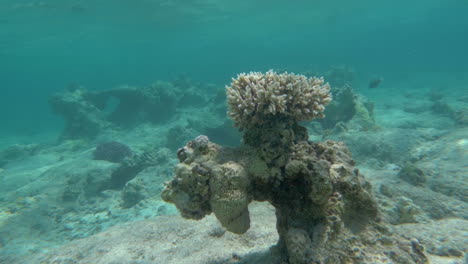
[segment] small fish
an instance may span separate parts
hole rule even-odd
[[[380,78],[373,79],[369,82],[369,86],[367,86],[371,89],[377,88],[381,83],[383,80],[383,78],[379,77]]]

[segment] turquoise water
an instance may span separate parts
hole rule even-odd
[[[150,200],[149,205],[122,209],[119,205],[122,189],[83,200],[80,205],[62,201],[64,190],[71,186],[73,175],[88,175],[79,164],[86,163],[97,144],[106,140],[122,141],[137,151],[149,146],[165,149],[157,166],[152,167],[159,178],[144,197],[159,197],[163,182],[172,178],[172,167],[177,161],[174,152],[193,136],[211,131],[222,143],[234,145],[241,138],[232,127],[220,129],[227,118],[222,114],[212,119],[211,114],[226,112],[222,101],[214,108],[175,106],[172,114],[166,121],[148,125],[144,122],[90,138],[74,138],[70,141],[59,141],[66,123],[63,117],[52,111],[49,100],[54,94],[79,85],[90,91],[103,91],[123,85],[145,86],[157,80],[170,82],[184,77],[201,97],[212,98],[240,72],[275,70],[323,75],[336,66],[353,71],[352,87],[355,93],[372,102],[375,107],[375,133],[368,137],[369,128],[351,129],[343,134],[334,131],[309,129],[313,140],[331,139],[345,141],[375,186],[383,184],[380,170],[404,166],[406,154],[427,151],[425,158],[412,162],[426,170],[430,189],[447,197],[448,207],[459,208],[439,217],[431,217],[426,200],[415,203],[424,211],[418,224],[452,217],[466,221],[466,178],[467,173],[466,120],[468,101],[468,0],[382,1],[369,0],[347,1],[303,0],[290,1],[268,0],[237,1],[219,0],[0,0],[0,181],[0,263],[35,263],[15,258],[42,253],[76,239],[91,236],[118,224],[164,215],[178,215],[177,211],[159,200]],[[70,216],[70,211],[80,211],[85,205],[90,216],[101,210],[96,203],[119,208],[117,219],[85,222],[63,229],[57,227],[78,222],[77,218],[88,219],[86,215]],[[366,137],[376,149],[387,143],[390,154],[380,153],[378,158],[373,151],[359,146],[358,137]],[[436,109],[428,96],[431,91],[442,95],[443,104],[451,106],[450,110]],[[6,158],[8,147],[16,145],[40,144],[39,150],[20,147],[18,156]],[[454,144],[452,151],[427,150],[428,139],[437,140],[429,146]],[[455,191],[447,187],[438,187],[440,175],[447,178],[448,186],[458,185]],[[113,170],[112,164],[97,164],[102,175]],[[384,81],[376,88],[369,88],[369,82],[378,78]],[[453,247],[463,252],[467,246],[454,243]],[[37,224],[34,219],[36,215],[42,215]]]
[[[224,84],[238,72],[276,68],[286,68],[297,71],[305,68],[323,69],[336,64],[351,65],[364,75],[384,75],[388,82],[410,77],[433,78],[434,74],[453,79],[463,79],[468,68],[466,47],[468,43],[466,31],[468,18],[464,15],[468,9],[467,2],[462,0],[412,2],[400,1],[381,3],[374,1],[333,2],[325,1],[297,1],[291,4],[280,1],[155,1],[4,1],[0,2],[0,70],[2,78],[1,115],[3,121],[2,132],[27,133],[43,131],[55,126],[57,119],[50,115],[46,102],[50,94],[62,89],[72,82],[77,82],[91,89],[104,89],[125,83],[132,84],[143,84],[159,79],[170,79],[183,73],[194,79]]]

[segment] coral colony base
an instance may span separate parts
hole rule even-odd
[[[226,89],[228,97],[229,113],[235,124],[243,133],[244,144],[237,148],[226,148],[211,142],[206,136],[201,135],[176,152],[180,162],[176,167],[174,179],[167,183],[162,195],[164,200],[175,204],[183,217],[198,220],[213,212],[219,221],[228,231],[241,235],[251,227],[248,206],[251,201],[267,201],[275,207],[279,240],[274,250],[286,263],[295,264],[318,263],[340,264],[349,263],[428,263],[424,250],[418,241],[394,235],[381,219],[377,204],[371,192],[371,187],[355,167],[349,151],[343,143],[331,141],[319,143],[309,141],[307,129],[298,123],[323,117],[325,106],[331,102],[330,87],[321,79],[286,73],[278,74],[271,71],[264,73],[240,74]]]

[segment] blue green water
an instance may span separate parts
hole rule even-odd
[[[276,68],[287,68],[291,70],[311,69],[325,69],[331,65],[350,65],[360,71],[363,76],[384,75],[386,82],[398,81],[402,78],[416,77],[432,79],[437,75],[440,83],[463,79],[468,69],[468,33],[467,0],[388,1],[384,3],[376,1],[295,1],[291,3],[273,0],[241,1],[180,1],[158,0],[79,1],[75,0],[13,1],[3,0],[0,4],[0,78],[1,82],[0,115],[2,122],[2,133],[32,134],[57,128],[59,120],[51,114],[47,105],[48,96],[75,81],[90,89],[105,89],[122,84],[143,84],[159,79],[170,79],[183,73],[194,79],[224,84],[238,72]]]
[[[0,264],[30,263],[15,260],[20,257],[41,253],[79,238],[89,237],[118,224],[148,219],[161,215],[176,215],[178,211],[158,199],[163,183],[171,178],[176,158],[175,150],[197,135],[210,131],[230,145],[237,145],[241,137],[230,127],[223,126],[226,119],[223,101],[211,101],[215,96],[211,83],[221,91],[238,73],[273,69],[292,72],[325,74],[335,66],[354,70],[352,90],[370,101],[375,115],[375,125],[354,130],[353,123],[346,132],[307,125],[313,141],[332,139],[346,142],[380,198],[397,209],[399,196],[410,197],[422,213],[414,222],[437,224],[437,220],[454,219],[466,222],[468,215],[466,176],[468,155],[467,121],[468,105],[468,0],[399,0],[387,1],[365,0],[253,0],[247,1],[211,0],[0,0]],[[94,139],[58,141],[66,121],[52,110],[49,101],[53,95],[78,84],[90,91],[107,90],[122,85],[144,86],[158,80],[171,81],[181,77],[188,78],[209,100],[192,109],[177,105],[165,122],[115,130]],[[115,164],[92,160],[93,149],[105,139],[121,141],[137,152],[150,147],[158,149],[159,164],[135,176],[145,183],[144,203],[127,207],[120,205],[125,189],[97,191],[95,185],[115,169]],[[415,187],[402,180],[398,173],[408,160],[426,172],[427,182],[413,197],[405,189]],[[381,194],[378,187],[386,184],[404,190],[391,198]],[[74,204],[63,198],[76,190],[81,195]],[[369,88],[369,82],[381,77],[384,81],[376,88]],[[452,248],[467,253],[466,245],[453,243]],[[431,100],[431,91],[443,99]]]

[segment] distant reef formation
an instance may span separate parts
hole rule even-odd
[[[315,132],[323,135],[327,135],[333,133],[338,133],[349,130],[362,131],[372,130],[377,128],[374,112],[374,104],[363,96],[356,93],[353,88],[357,86],[355,70],[347,66],[341,65],[339,66],[334,66],[324,73],[324,78],[329,82],[332,87],[331,92],[333,96],[333,101],[327,107],[325,111],[325,118],[318,120],[315,125],[321,124],[320,128],[312,127]],[[305,74],[310,75],[311,73]]]
[[[176,108],[195,106],[204,104],[207,100],[196,86],[187,86],[187,83],[175,82],[165,82],[159,81],[144,87],[123,86],[106,90],[94,91],[89,91],[80,87],[71,89],[54,95],[50,98],[49,102],[53,111],[65,119],[65,127],[61,135],[61,139],[94,139],[98,134],[107,129],[126,128],[132,127],[145,122],[158,123],[164,122],[172,118],[176,111]]]
[[[174,179],[167,183],[162,194],[164,200],[175,204],[183,217],[198,220],[212,213],[228,231],[241,235],[251,227],[248,206],[252,201],[267,201],[275,208],[279,240],[273,252],[285,263],[293,264],[326,263],[340,264],[377,263],[423,264],[428,262],[420,242],[393,234],[382,219],[369,184],[355,167],[349,151],[343,143],[331,141],[320,143],[308,141],[307,129],[298,122],[324,117],[325,107],[331,103],[330,86],[320,78],[271,71],[264,73],[240,74],[227,88],[229,115],[243,134],[244,144],[236,148],[223,147],[210,141],[207,136],[198,136],[176,152],[180,162],[176,167]]]
[[[330,84],[333,101],[327,107],[324,113],[324,118],[318,119],[317,122],[311,123],[309,127],[313,134],[319,134],[325,137],[331,134],[338,134],[347,131],[366,131],[378,129],[375,119],[374,108],[374,103],[363,96],[358,94],[353,88],[358,86],[354,69],[343,65],[329,67],[331,68],[321,74],[314,71],[305,71],[301,74],[310,77],[318,75],[323,75],[325,80]]]
[[[334,88],[332,92],[334,99],[325,111],[325,118],[318,120],[321,125],[323,130],[333,130],[337,132],[344,130],[352,129],[360,131],[367,131],[377,127],[374,114],[374,104],[362,96],[356,94],[350,86],[346,85],[340,88]]]

